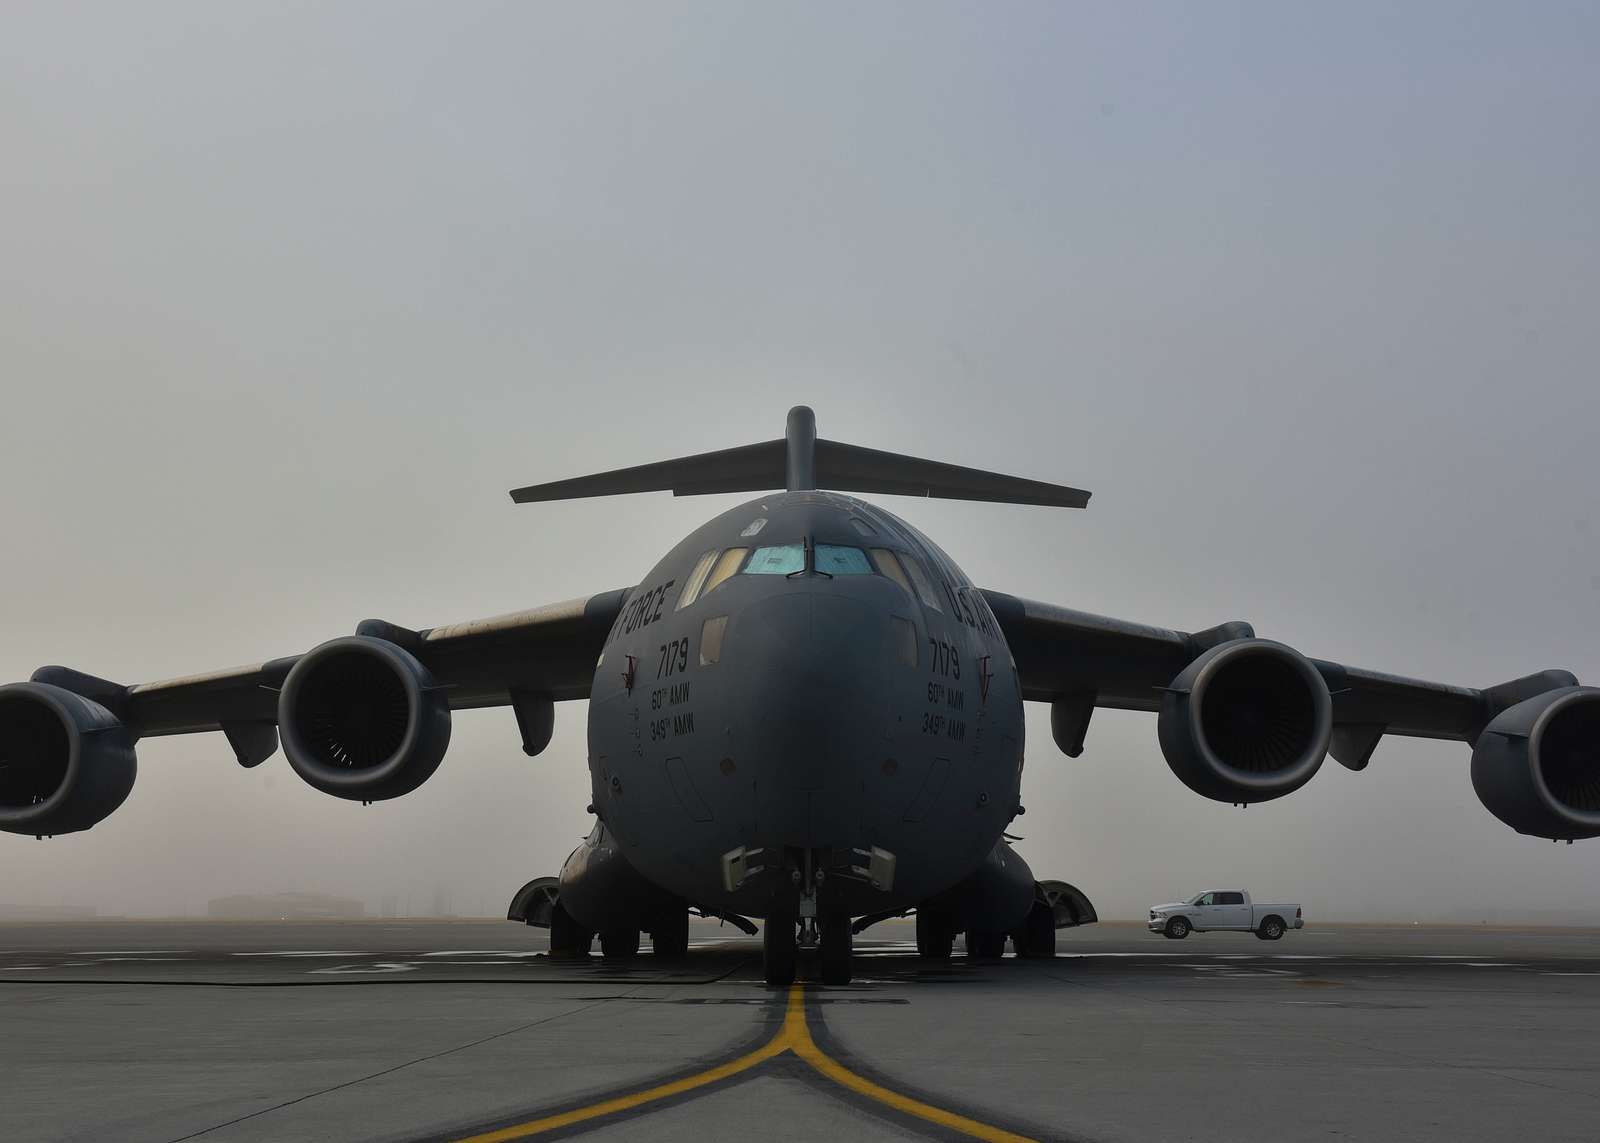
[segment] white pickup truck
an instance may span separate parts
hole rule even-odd
[[[1280,903],[1264,904],[1253,903],[1248,892],[1211,890],[1201,893],[1187,901],[1153,906],[1149,912],[1148,929],[1172,939],[1183,939],[1192,931],[1249,931],[1264,940],[1278,940],[1288,928],[1300,929],[1304,925],[1301,905]]]

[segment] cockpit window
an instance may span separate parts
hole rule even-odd
[[[887,549],[875,548],[870,550],[871,559],[879,573],[897,583],[909,594],[913,594],[913,588],[894,552]]]
[[[914,584],[917,596],[924,606],[936,612],[942,612],[937,597],[929,580],[919,561],[913,557],[903,554],[899,557]]]
[[[864,551],[855,547],[825,544],[816,544],[814,560],[815,571],[832,575],[870,575],[873,569]]]
[[[700,594],[707,594],[725,580],[736,574],[749,549],[743,547],[726,549],[716,561],[708,575]]]
[[[805,571],[805,556],[803,544],[796,543],[756,548],[744,570],[744,574],[787,575]]]
[[[675,606],[675,610],[680,610],[692,604],[699,596],[718,553],[714,548],[700,557],[690,574]]]

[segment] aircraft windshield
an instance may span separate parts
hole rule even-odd
[[[756,548],[743,570],[744,574],[787,575],[805,571],[805,557],[803,545],[797,543]]]
[[[832,575],[871,575],[873,570],[865,553],[860,548],[826,544],[817,544],[815,550],[815,570]]]

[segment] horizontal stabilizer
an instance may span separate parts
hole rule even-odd
[[[675,495],[814,489],[1079,508],[1086,507],[1090,493],[1075,488],[817,438],[811,410],[799,406],[790,412],[786,438],[516,489],[510,495],[518,503],[670,490]]]
[[[1079,508],[1086,508],[1090,493],[1074,488],[826,440],[816,440],[816,469],[818,487],[842,491]]]
[[[514,503],[526,503],[669,490],[676,495],[687,495],[768,490],[783,487],[785,479],[785,441],[777,440],[519,488],[510,492]]]

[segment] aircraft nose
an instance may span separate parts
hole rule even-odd
[[[887,673],[894,659],[890,618],[862,600],[821,592],[797,590],[756,602],[740,615],[722,661],[737,677],[740,746],[757,769],[758,817],[764,834],[769,826],[779,826],[785,844],[822,846],[853,842],[864,766],[873,765],[889,729],[890,707],[886,691]]]

